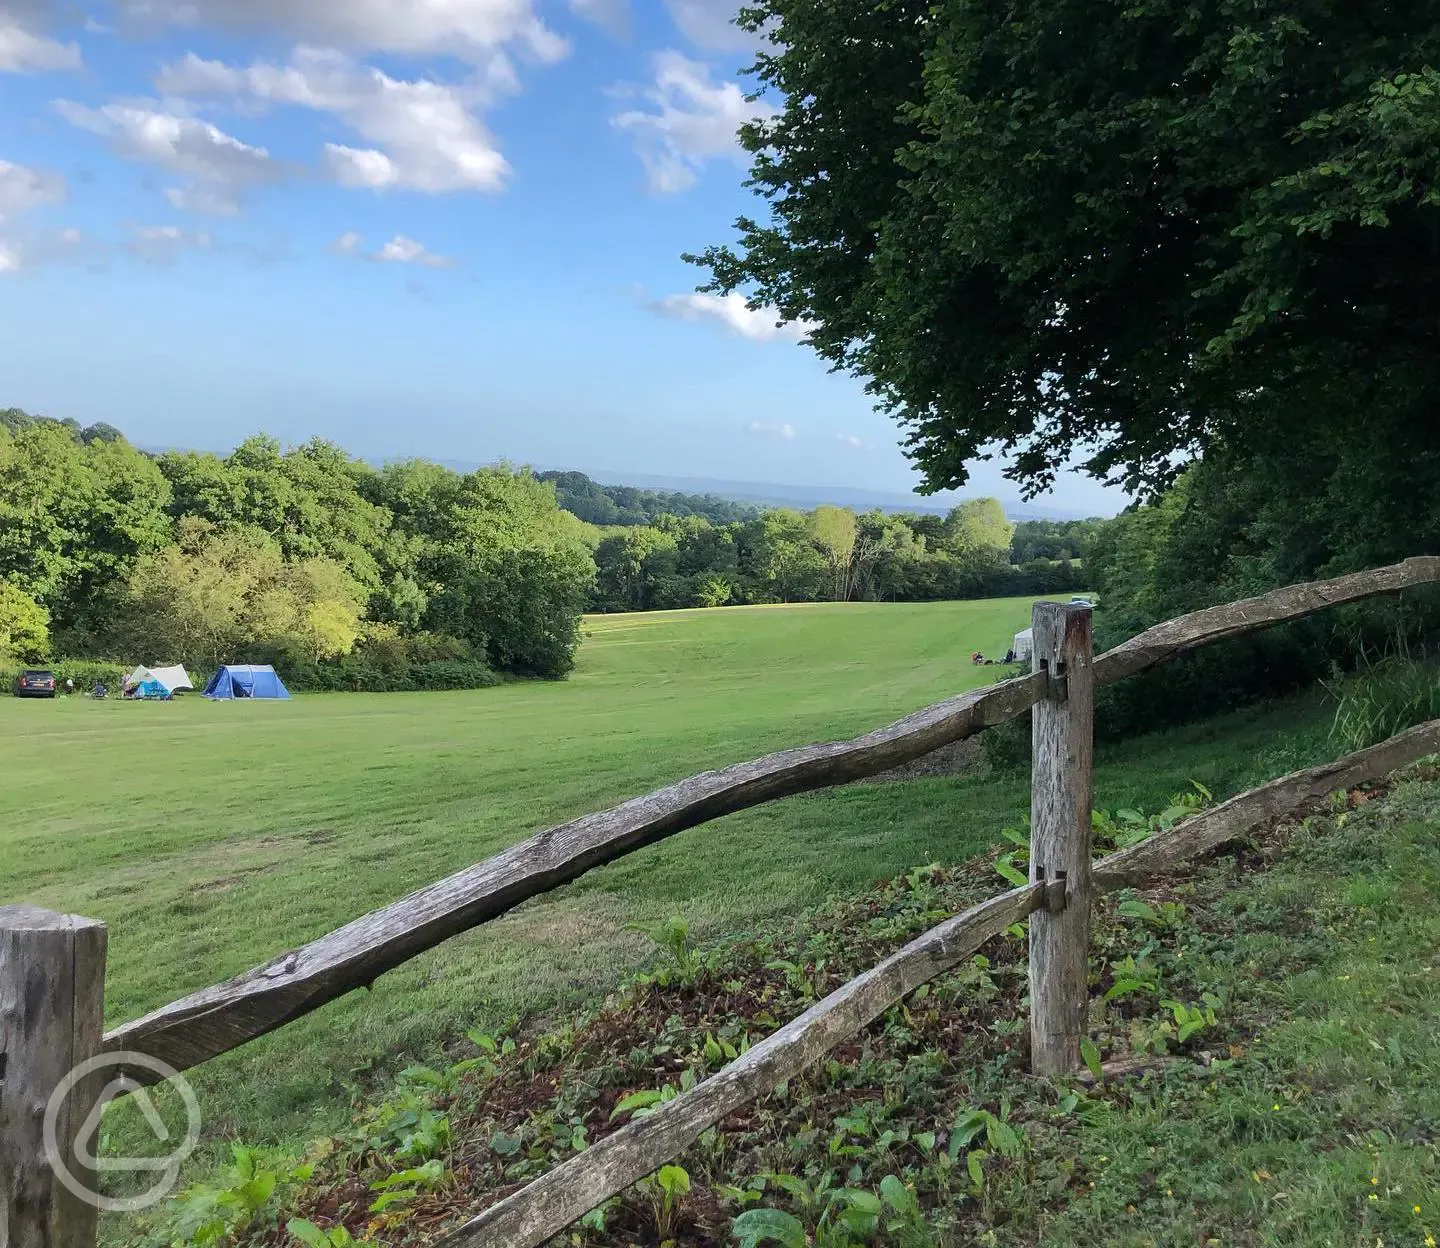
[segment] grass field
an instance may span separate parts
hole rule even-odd
[[[851,735],[995,675],[967,662],[973,648],[1000,654],[1028,617],[1028,599],[971,603],[773,607],[599,618],[588,622],[578,670],[572,680],[463,693],[311,696],[276,704],[28,702],[0,699],[5,783],[0,788],[0,902],[24,900],[104,919],[111,926],[107,1018],[112,1024],[242,970],[556,822],[703,769],[787,746]],[[681,834],[460,938],[290,1028],[195,1072],[209,1133],[262,1141],[292,1138],[333,1123],[349,1107],[345,1090],[463,1030],[594,996],[648,956],[647,941],[623,926],[683,909],[701,940],[745,929],[926,860],[960,860],[984,847],[1027,806],[1027,780],[1019,776],[861,785],[783,802]],[[1144,769],[1102,759],[1098,793],[1102,804],[1153,803],[1196,777],[1223,794],[1324,751],[1293,706],[1150,741]]]
[[[1384,790],[1337,794],[1326,813],[1266,827],[1173,876],[1099,899],[1091,918],[1091,999],[1085,1027],[1101,1061],[1144,1060],[1147,1070],[1082,1089],[1028,1076],[1026,941],[1009,933],[876,1020],[863,1036],[693,1142],[670,1161],[688,1178],[673,1206],[656,1200],[654,1183],[634,1186],[555,1242],[610,1248],[667,1243],[679,1248],[776,1242],[797,1246],[1165,1248],[1435,1248],[1440,1219],[1439,961],[1440,769],[1430,762]],[[807,914],[802,936],[761,930],[698,955],[688,967],[658,956],[651,975],[488,1066],[468,1062],[403,1080],[339,1138],[311,1148],[308,1172],[273,1157],[261,1162],[277,1180],[273,1202],[236,1229],[234,1243],[261,1248],[295,1215],[344,1226],[360,1241],[411,1248],[433,1242],[515,1186],[575,1157],[577,1124],[591,1146],[625,1117],[625,1094],[712,1075],[728,1058],[718,1041],[765,1035],[936,922],[995,893],[989,853],[970,864],[917,869]],[[449,1123],[442,1142],[421,1142],[441,1180],[386,1207],[373,1197],[416,1173],[408,1118],[418,1097]],[[238,1174],[180,1200],[155,1241],[172,1243]],[[742,1233],[755,1218],[785,1234],[761,1241]]]

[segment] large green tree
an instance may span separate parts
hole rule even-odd
[[[181,661],[203,669],[222,662],[281,659],[313,661],[347,654],[358,640],[365,592],[341,565],[322,556],[287,562],[277,541],[256,528],[210,528],[206,522],[192,523],[182,535],[182,541],[139,560],[125,583],[107,595],[99,636],[114,652],[158,662]]]
[[[137,559],[171,541],[170,487],[153,462],[125,441],[96,440],[85,446],[70,428],[60,422],[40,421],[21,426],[0,442],[0,573],[45,605],[57,627],[74,626],[97,593],[126,576]]]
[[[36,662],[46,658],[49,649],[48,614],[42,606],[17,586],[0,580],[0,662],[15,661]]]
[[[932,489],[964,484],[969,460],[998,447],[1027,491],[1043,488],[1070,456],[1143,490],[1166,486],[1185,457],[1210,452],[1277,462],[1299,445],[1345,440],[1358,461],[1377,448],[1410,465],[1440,456],[1440,325],[1432,301],[1440,276],[1440,23],[1437,2],[1339,5],[1323,0],[820,0],[756,0],[743,23],[774,26],[774,50],[758,57],[757,76],[781,109],[743,131],[768,216],[739,221],[739,244],[704,252],[714,291],[743,290],[788,318],[812,322],[811,344],[826,360],[860,374],[906,429],[908,447]]]

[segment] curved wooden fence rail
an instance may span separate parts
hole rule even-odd
[[[761,803],[876,775],[1023,714],[1038,701],[1045,687],[1045,674],[1034,673],[942,701],[854,740],[792,749],[691,777],[618,806],[541,831],[517,845],[222,984],[196,992],[105,1035],[106,1050],[146,1053],[182,1070],[234,1049],[359,987],[425,951],[591,870],[688,828]],[[1094,660],[1095,683],[1107,684],[1200,647],[1333,607],[1440,580],[1440,557],[1425,557],[1324,582],[1287,587],[1256,598],[1204,610],[1156,626]],[[157,1076],[138,1067],[129,1073],[142,1084]]]
[[[871,969],[846,983],[713,1076],[587,1148],[437,1242],[436,1248],[535,1248],[609,1198],[665,1164],[731,1113],[774,1089],[856,1034],[922,984],[955,967],[1009,925],[1036,913],[1046,902],[1044,885],[1038,882],[1006,892],[932,928]],[[1108,891],[1166,871],[1273,818],[1292,813],[1336,790],[1383,778],[1399,768],[1440,751],[1440,719],[1337,761],[1281,778],[1196,815],[1167,832],[1094,863],[1096,887]]]
[[[1083,1019],[1088,908],[1093,891],[1172,865],[1304,801],[1440,750],[1440,720],[1333,764],[1295,774],[1224,803],[1161,837],[1090,865],[1092,690],[1194,649],[1337,606],[1440,580],[1440,557],[1431,556],[1323,582],[1293,586],[1168,621],[1095,658],[1091,653],[1089,608],[1036,604],[1033,673],[949,699],[853,740],[789,750],[700,775],[551,829],[224,983],[192,994],[100,1037],[104,958],[104,926],[23,906],[0,907],[0,1177],[6,1184],[0,1224],[14,1245],[94,1245],[95,1210],[63,1193],[34,1144],[37,1117],[62,1077],[54,1054],[132,1054],[182,1070],[243,1045],[329,1002],[440,943],[596,867],[690,827],[767,801],[876,775],[1034,708],[1031,882],[942,924],[834,993],[719,1073],[649,1117],[624,1128],[497,1205],[445,1242],[530,1248],[666,1161],[724,1115],[805,1066],[1013,922],[1030,915],[1032,1055],[1041,1074],[1074,1069]],[[65,1123],[86,1123],[100,1089],[92,1079],[71,1091]],[[120,1068],[137,1085],[161,1076],[139,1064]],[[65,1144],[77,1156],[89,1155],[78,1136]]]

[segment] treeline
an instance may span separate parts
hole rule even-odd
[[[498,672],[553,677],[569,672],[596,573],[586,526],[557,507],[552,489],[526,472],[493,467],[462,474],[419,460],[374,470],[321,440],[288,450],[266,436],[251,437],[227,457],[183,451],[147,456],[119,436],[10,411],[0,429],[0,651],[25,662],[62,654],[183,662],[204,672],[221,662],[274,662],[298,687],[373,688],[452,687],[490,683]]]
[[[36,418],[12,408],[0,413],[0,662],[33,662],[61,657],[183,662],[203,673],[222,662],[273,662],[297,688],[397,689],[478,686],[508,674],[558,678],[573,667],[581,613],[818,600],[913,600],[1070,591],[1082,587],[1083,573],[1068,557],[1011,565],[1014,544],[1067,556],[1084,541],[1082,530],[1012,526],[993,498],[965,503],[946,516],[861,514],[837,507],[759,510],[709,498],[596,486],[581,474],[542,474],[501,467],[462,473],[418,459],[376,469],[319,439],[287,450],[269,436],[253,436],[226,456],[192,452],[143,453],[111,426]],[[633,524],[596,526],[559,505],[602,496]]]
[[[978,499],[961,504],[946,516],[864,513],[823,505],[808,513],[775,507],[727,524],[715,524],[703,517],[660,515],[652,524],[607,531],[596,544],[597,585],[593,602],[595,610],[615,612],[756,603],[853,600],[912,601],[1070,592],[1084,587],[1085,576],[1066,543],[1079,544],[1081,530],[1062,538],[1051,521],[1033,529],[1009,523],[997,499]],[[1028,547],[1064,550],[1066,558],[1036,558],[1014,567],[1011,552],[1022,539]]]
[[[1096,646],[1111,646],[1162,620],[1285,585],[1391,564],[1413,555],[1440,553],[1440,462],[1373,446],[1361,457],[1350,446],[1318,440],[1310,445],[1279,444],[1264,453],[1241,455],[1220,447],[1191,467],[1159,498],[1103,524],[1086,543],[1086,571],[1101,600],[1096,620]],[[1398,597],[1343,608],[1219,646],[1107,690],[1097,706],[1105,732],[1124,732],[1175,723],[1309,685],[1344,668],[1430,651],[1440,639],[1440,590],[1429,586]]]
[[[536,474],[539,479],[553,484],[559,506],[587,522],[600,527],[648,525],[663,515],[682,518],[699,516],[717,525],[754,517],[761,510],[754,505],[739,503],[711,495],[697,495],[624,486],[603,485],[577,471],[545,471]]]

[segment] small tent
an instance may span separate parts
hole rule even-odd
[[[193,691],[194,686],[182,664],[165,667],[149,668],[142,665],[134,669],[124,680],[123,687],[127,694],[133,693],[139,686],[148,681],[158,681],[167,692]]]
[[[219,668],[206,685],[203,696],[213,699],[226,700],[241,698],[276,699],[288,699],[291,695],[271,665],[224,665]]]
[[[159,680],[152,676],[134,683],[128,678],[124,695],[133,699],[158,700],[169,700],[173,696],[170,690]]]
[[[151,675],[173,693],[185,691],[194,692],[194,686],[192,681],[183,665],[151,668]]]
[[[1016,662],[1030,663],[1033,653],[1033,631],[1030,627],[1014,635],[1012,649]]]

